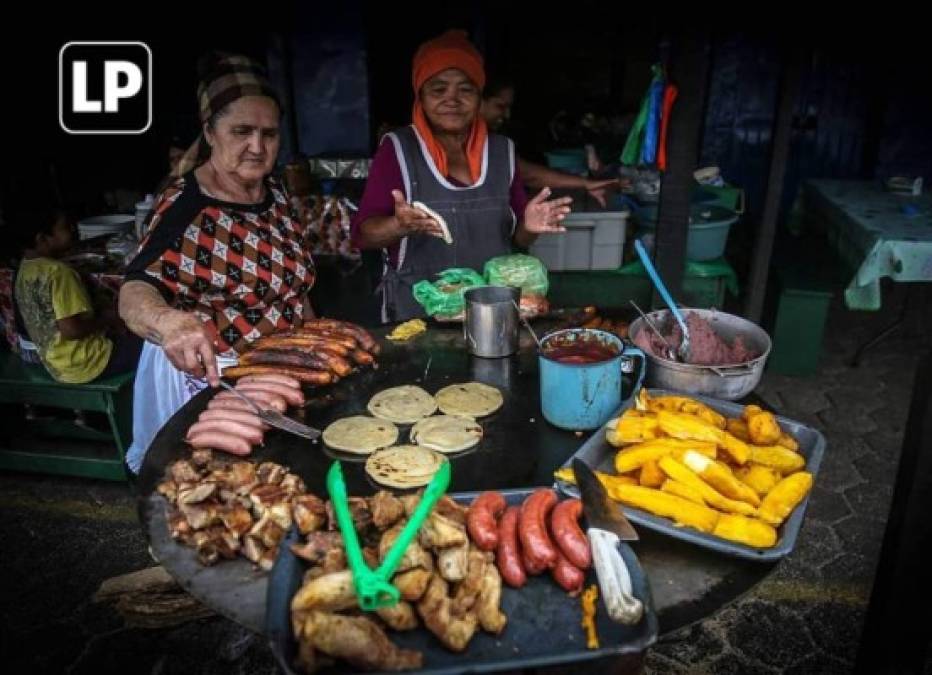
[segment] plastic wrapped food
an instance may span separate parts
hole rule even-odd
[[[436,281],[423,280],[416,283],[413,287],[412,292],[415,299],[424,309],[429,316],[454,317],[463,313],[465,303],[463,295],[467,289],[485,285],[485,279],[473,270],[466,268],[450,268],[440,273]]]
[[[484,275],[489,285],[498,286],[511,286],[521,288],[523,296],[546,296],[549,289],[549,282],[546,268],[540,260],[532,256],[519,254],[494,257],[487,261],[484,267]]]

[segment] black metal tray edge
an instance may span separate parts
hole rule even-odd
[[[537,657],[523,657],[470,665],[468,648],[462,655],[464,659],[463,667],[425,668],[407,672],[420,675],[452,675],[456,673],[482,673],[575,663],[645,651],[658,640],[659,626],[648,579],[636,555],[629,545],[622,543],[620,551],[630,571],[634,593],[645,604],[644,616],[636,628],[641,629],[638,637],[618,645],[601,647],[593,650],[586,649],[576,652],[563,652],[547,658]],[[269,575],[266,608],[266,634],[269,646],[281,672],[287,675],[301,675],[292,665],[297,651],[292,634],[290,615],[290,601],[300,586],[304,568],[300,559],[291,552],[290,544],[299,540],[297,529],[293,526],[281,544],[275,565]],[[521,501],[536,488],[518,488],[499,491],[509,503]],[[460,502],[471,502],[481,491],[450,493],[451,497]],[[504,585],[502,593],[519,592]],[[594,573],[591,569],[587,577],[587,585]],[[598,613],[604,616],[605,610],[602,604]]]
[[[632,507],[622,506],[623,511],[631,521],[672,537],[729,555],[759,562],[775,562],[790,554],[794,548],[811,496],[811,490],[780,528],[780,537],[776,545],[770,548],[759,548],[725,540],[687,527],[678,527],[669,520]],[[812,474],[814,485],[820,468],[826,445],[825,438],[820,431],[787,417],[776,415],[779,422],[792,430],[804,429],[815,436],[815,443],[811,449],[799,448],[807,461],[805,470]],[[604,438],[604,427],[595,431],[562,466],[570,466],[575,457],[587,458],[589,454],[602,454],[607,450],[612,456],[617,450],[609,445]],[[707,404],[719,412],[731,416],[739,415],[744,406],[738,403],[697,395],[688,395]],[[574,485],[557,480],[554,485],[559,491],[570,496],[579,497],[578,489]],[[662,389],[649,389],[650,394],[661,395],[669,394],[678,395],[685,394]],[[633,401],[633,397],[612,416],[617,416],[629,407]],[[605,460],[603,456],[594,466]]]

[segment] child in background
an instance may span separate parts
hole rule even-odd
[[[95,313],[88,291],[76,270],[60,260],[74,245],[74,229],[63,211],[50,206],[32,204],[5,214],[7,222],[19,239],[22,259],[16,275],[14,296],[30,340],[35,343],[42,363],[55,380],[65,383],[85,383],[135,369],[141,348],[141,339],[125,331],[115,311]]]

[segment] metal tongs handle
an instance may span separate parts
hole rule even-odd
[[[331,501],[342,536],[360,608],[368,612],[387,606],[394,606],[400,598],[400,592],[390,581],[410,544],[435,504],[445,493],[451,478],[450,462],[446,459],[431,480],[413,513],[388,552],[384,560],[377,570],[372,571],[365,562],[350,512],[346,488],[340,463],[335,461],[328,472],[326,482]]]

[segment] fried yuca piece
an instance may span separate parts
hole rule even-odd
[[[773,468],[783,475],[791,474],[805,467],[805,458],[801,455],[782,446],[761,446],[751,445],[749,449],[749,461]]]
[[[730,469],[725,465],[693,451],[688,451],[683,455],[682,463],[694,472],[707,483],[724,496],[731,499],[745,502],[753,506],[760,506],[761,502],[760,498],[754,490],[737,479]]]
[[[742,441],[726,431],[708,423],[697,417],[686,413],[673,413],[665,411],[658,411],[657,416],[659,428],[668,435],[675,438],[698,440],[712,442],[727,453],[735,462],[742,465],[747,462],[750,452],[748,444]]]
[[[679,525],[692,527],[702,532],[711,533],[714,529],[720,515],[717,511],[690,501],[679,496],[651,488],[639,486],[619,485],[607,490],[610,497],[628,506],[641,509],[656,515],[669,518]]]
[[[760,497],[764,497],[768,493],[775,487],[782,477],[775,469],[762,465],[750,462],[743,467],[738,467],[733,471],[736,477],[756,492]]]
[[[641,468],[639,475],[639,484],[646,487],[657,488],[661,487],[666,477],[659,467],[656,460],[652,460],[645,463]]]
[[[761,519],[774,526],[780,525],[790,514],[793,510],[805,497],[811,489],[813,482],[812,474],[805,472],[798,472],[786,477],[775,486],[764,498],[757,514]]]
[[[679,458],[684,452],[692,450],[713,459],[717,456],[716,446],[713,442],[682,439],[663,438],[632,445],[622,449],[615,455],[615,470],[620,474],[627,473],[638,469],[649,461],[656,461],[669,454]]]
[[[722,514],[719,519],[712,534],[722,538],[759,548],[770,548],[777,542],[777,532],[771,525],[756,519],[734,514]]]
[[[670,456],[659,459],[659,466],[667,476],[687,485],[698,491],[706,503],[710,506],[721,511],[750,516],[756,515],[756,509],[748,503],[730,499],[721,494],[690,469]]]
[[[707,505],[698,491],[685,484],[668,477],[661,486],[661,490],[681,497],[695,503],[702,505]]]

